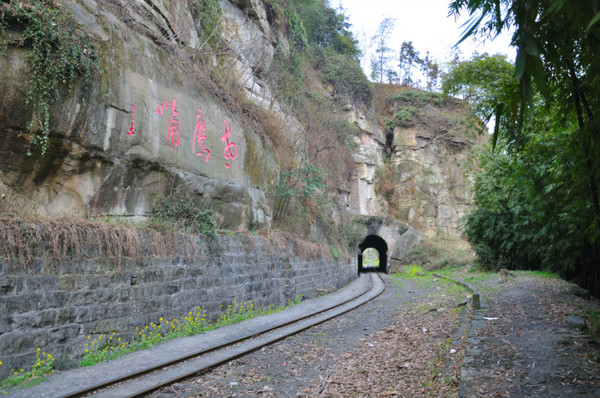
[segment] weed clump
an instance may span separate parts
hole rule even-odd
[[[35,383],[44,380],[44,377],[52,372],[55,359],[52,355],[41,351],[41,349],[37,347],[36,354],[36,360],[32,367],[28,372],[23,369],[13,370],[11,375],[7,378],[0,381],[0,389],[5,389],[16,385],[20,385],[24,383]],[[0,361],[0,367],[4,364]]]
[[[169,197],[161,196],[156,196],[149,214],[149,226],[154,229],[161,231],[170,229],[192,234],[214,236],[216,232],[216,226],[214,221],[210,212],[199,209],[193,201],[189,194],[185,193]]]

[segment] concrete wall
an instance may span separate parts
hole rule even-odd
[[[148,254],[137,260],[110,261],[102,258],[68,258],[58,261],[47,255],[33,258],[27,267],[0,256],[0,362],[0,377],[6,377],[12,368],[24,368],[32,365],[38,347],[57,358],[78,357],[82,355],[88,335],[116,332],[118,336],[132,335],[136,328],[156,321],[161,317],[172,319],[183,315],[199,305],[207,314],[218,314],[222,305],[226,307],[234,301],[253,301],[256,306],[281,305],[300,294],[309,295],[329,284],[339,288],[353,280],[358,272],[354,259],[331,259],[324,247],[308,242],[284,242],[259,236],[218,237],[214,239],[179,235],[175,254],[161,259]],[[145,247],[142,253],[153,253],[153,248]],[[150,245],[151,240],[145,240],[142,245]]]

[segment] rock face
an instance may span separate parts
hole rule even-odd
[[[468,188],[468,179],[467,164],[472,161],[469,156],[469,151],[476,142],[485,140],[485,136],[474,137],[474,127],[468,128],[463,123],[468,116],[460,106],[449,104],[442,108],[429,105],[424,108],[420,121],[409,127],[394,129],[392,164],[395,168],[398,185],[397,192],[399,205],[398,209],[402,218],[431,236],[436,234],[455,236],[460,234],[460,220],[471,206],[472,194]],[[471,133],[471,139],[465,133]]]
[[[205,41],[199,39],[189,1],[144,0],[124,1],[71,0],[63,3],[73,9],[75,18],[92,37],[97,49],[99,68],[89,85],[80,84],[70,93],[64,92],[52,108],[50,142],[46,156],[27,156],[28,138],[26,130],[33,111],[24,94],[29,91],[30,71],[27,64],[28,47],[9,46],[5,55],[0,56],[0,128],[0,182],[20,190],[35,201],[41,214],[81,216],[113,215],[144,216],[149,211],[154,195],[167,195],[180,190],[190,192],[198,205],[211,211],[220,227],[235,230],[246,230],[270,227],[273,216],[274,193],[280,177],[280,167],[267,139],[244,116],[244,109],[232,110],[223,99],[216,98],[199,73],[196,63],[200,56],[208,62],[214,61]],[[361,131],[354,139],[358,148],[354,156],[356,168],[352,181],[343,183],[329,201],[335,203],[334,218],[347,221],[351,215],[388,215],[429,233],[458,234],[458,221],[470,204],[462,171],[465,155],[473,142],[463,138],[450,119],[465,118],[464,114],[433,106],[422,107],[420,116],[411,124],[384,133],[378,124],[372,104],[349,103],[344,106],[347,118]],[[303,127],[294,117],[285,113],[264,76],[272,63],[276,44],[285,53],[290,46],[274,25],[270,23],[264,1],[257,0],[220,0],[222,36],[231,51],[227,64],[222,65],[224,77],[240,84],[247,99],[262,109],[282,114],[288,134],[296,137]],[[393,195],[378,193],[378,171],[391,166],[396,187]],[[395,114],[401,105],[389,103],[389,109],[376,111]],[[323,88],[333,98],[333,89]],[[15,34],[8,29],[0,34]]]
[[[27,49],[9,47],[6,57],[0,55],[0,85],[4,94],[0,100],[0,181],[28,193],[46,215],[65,215],[92,216],[102,214],[144,215],[149,211],[153,195],[170,193],[178,189],[192,192],[197,203],[213,211],[217,222],[224,228],[241,229],[268,227],[271,221],[272,191],[278,179],[279,167],[269,149],[239,116],[230,112],[204,89],[197,78],[190,55],[201,48],[186,1],[136,1],[134,6],[125,7],[125,2],[106,2],[83,0],[69,2],[78,21],[93,33],[98,52],[99,72],[89,86],[80,85],[72,94],[62,97],[52,109],[50,146],[46,156],[27,156],[26,128],[31,112],[23,94],[28,91]],[[251,59],[252,63],[269,62],[270,34],[266,31],[259,34],[266,50],[266,57]],[[222,2],[232,14],[242,12],[227,2]],[[246,39],[253,29],[241,34]],[[255,31],[268,28],[264,23]]]
[[[485,141],[485,135],[477,135],[477,128],[470,123],[467,110],[457,101],[434,96],[439,100],[435,106],[429,103],[422,103],[415,107],[403,102],[388,101],[388,109],[377,111],[392,119],[404,108],[415,109],[415,114],[387,133],[385,139],[377,126],[372,126],[370,131],[365,131],[359,141],[360,148],[355,157],[358,167],[352,191],[352,210],[355,215],[386,215],[408,223],[428,235],[458,236],[461,232],[460,219],[470,209],[472,197],[468,187],[469,171],[471,165],[470,150],[475,144]],[[386,190],[380,187],[387,183]]]
[[[355,139],[358,146],[358,150],[354,155],[354,159],[357,165],[354,177],[352,183],[352,187],[350,197],[350,208],[353,215],[383,215],[383,209],[375,191],[375,185],[376,169],[383,164],[383,157],[385,149],[385,138],[375,119],[373,109],[360,104],[349,105],[347,114],[348,118],[360,128],[361,132],[359,137]]]

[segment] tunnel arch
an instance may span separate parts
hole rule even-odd
[[[358,254],[358,273],[369,272],[381,272],[388,273],[388,247],[387,243],[384,239],[377,235],[368,235],[358,246],[359,251]],[[363,267],[363,252],[369,248],[373,248],[377,250],[379,254],[379,268]]]

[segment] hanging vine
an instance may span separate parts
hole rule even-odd
[[[4,45],[29,48],[27,59],[30,69],[30,86],[27,96],[27,101],[32,107],[32,117],[27,127],[30,145],[27,151],[30,156],[32,147],[39,146],[42,156],[47,152],[50,130],[50,106],[58,98],[60,86],[72,87],[77,78],[83,78],[83,82],[88,82],[92,72],[97,69],[96,57],[94,47],[89,36],[80,29],[71,11],[51,0],[3,0],[0,4],[0,30],[12,29],[20,32],[20,38],[2,44]]]

